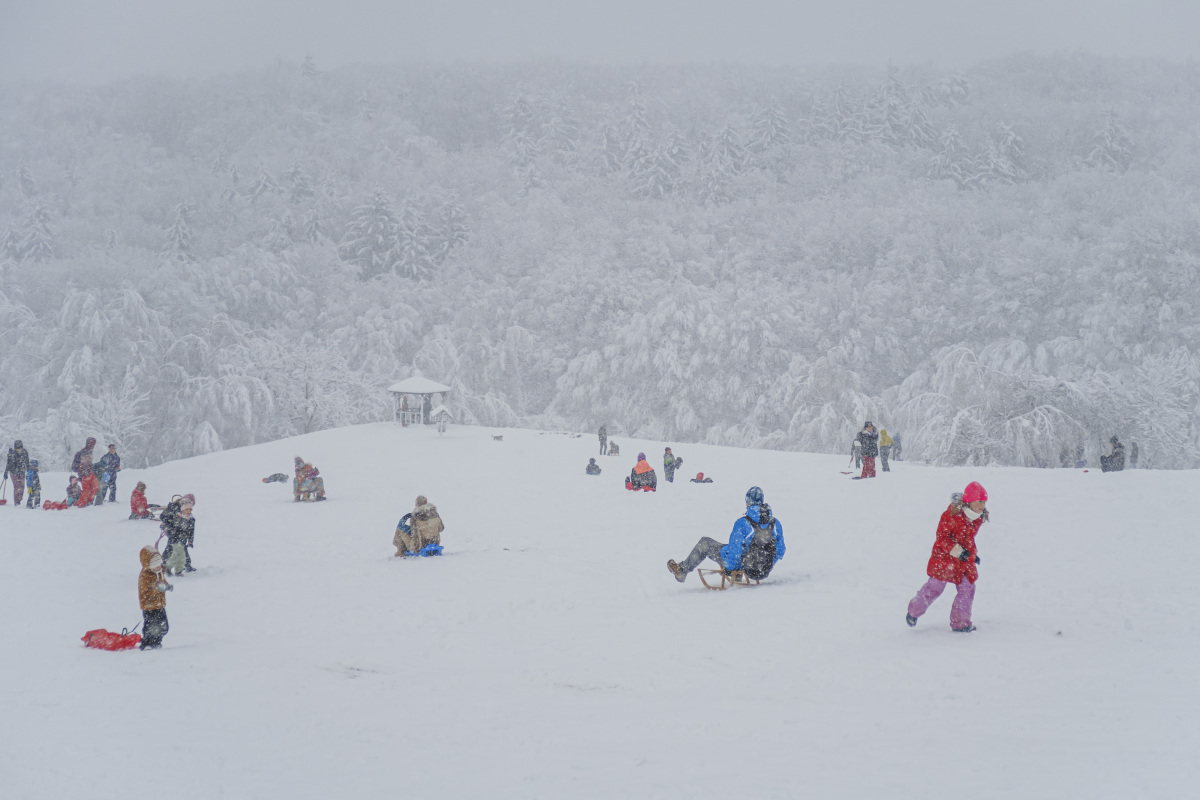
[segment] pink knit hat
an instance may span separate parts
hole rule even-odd
[[[987,501],[988,495],[983,486],[977,482],[970,482],[963,491],[962,499],[963,503],[969,503],[981,501]]]

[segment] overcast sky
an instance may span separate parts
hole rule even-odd
[[[278,59],[298,61],[310,52],[323,69],[347,63],[422,60],[486,62],[557,59],[595,63],[737,62],[787,65],[915,63],[930,62],[955,68],[1016,51],[1076,51],[1182,60],[1200,59],[1200,0],[838,0],[781,2],[769,0],[421,0],[21,0],[0,0],[0,81],[59,80],[96,83],[142,74],[209,75],[260,66]]]

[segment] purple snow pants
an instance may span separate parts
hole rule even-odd
[[[957,593],[950,612],[950,623],[952,628],[962,628],[970,625],[975,586],[965,575],[957,587]],[[933,578],[929,578],[908,605],[908,614],[918,618],[924,614],[932,603],[941,595],[949,583]]]

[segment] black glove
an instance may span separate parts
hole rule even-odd
[[[975,564],[977,564],[977,565],[981,563],[981,561],[980,557],[976,556],[975,559]]]
[[[971,557],[971,553],[964,549],[959,556],[959,560],[965,563],[969,562]]]

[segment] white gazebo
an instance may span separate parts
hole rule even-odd
[[[451,391],[450,387],[417,374],[393,384],[387,389],[393,395],[393,419],[405,425],[412,424],[428,424],[433,422],[432,407],[432,396],[439,393],[444,401],[446,393]],[[409,404],[409,397],[416,398],[415,403]],[[409,406],[415,404],[415,409]]]

